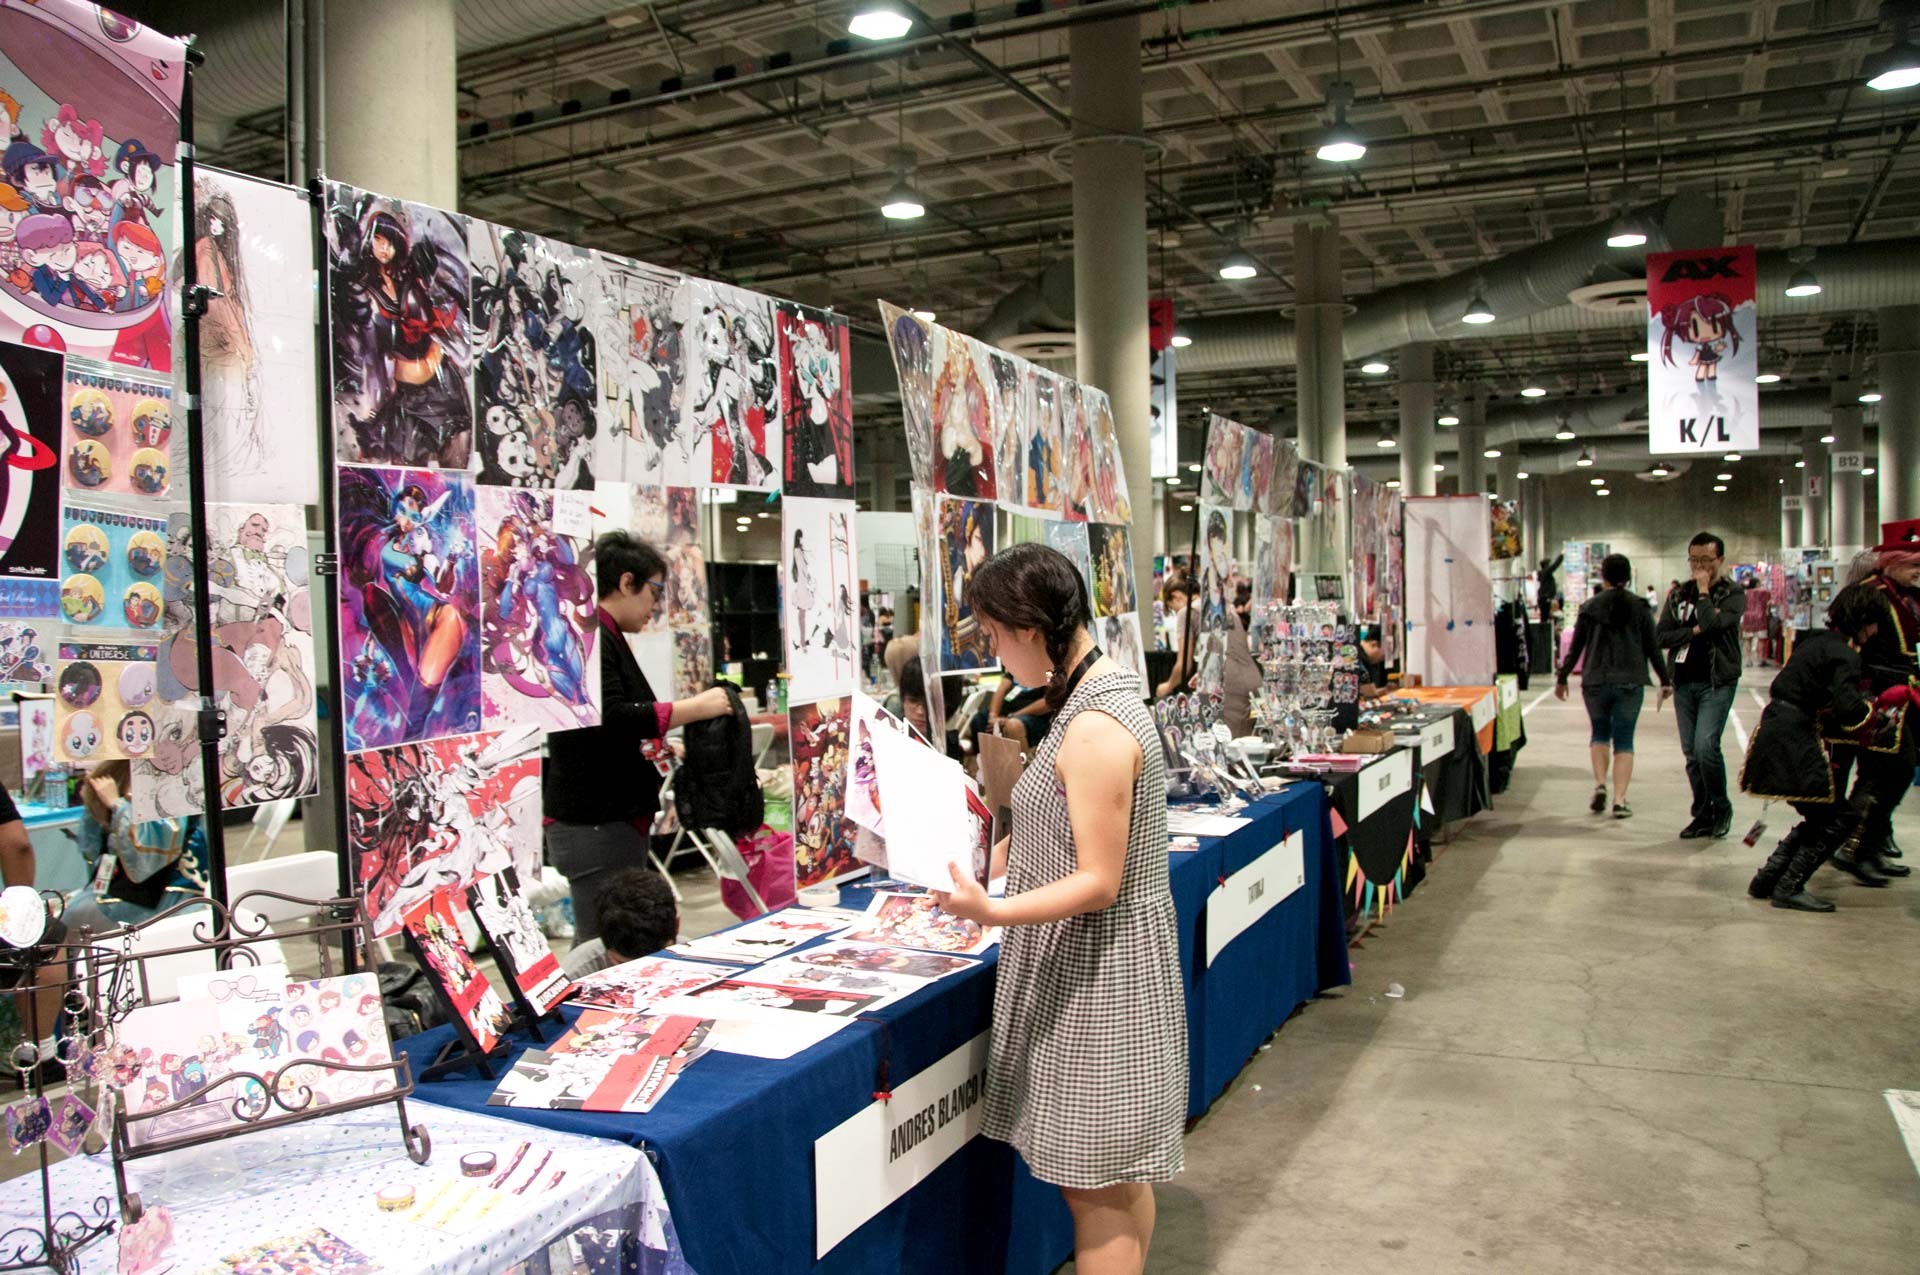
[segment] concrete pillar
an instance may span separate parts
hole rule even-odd
[[[1878,430],[1878,519],[1883,522],[1920,517],[1920,305],[1882,307],[1878,312],[1879,348],[1877,363],[1878,389],[1884,397],[1877,410]],[[1879,543],[1877,527],[1870,543]]]
[[[1483,492],[1487,486],[1487,463],[1482,454],[1486,446],[1486,414],[1487,392],[1484,386],[1475,386],[1468,395],[1461,414],[1461,424],[1455,433],[1458,452],[1456,468],[1458,494],[1465,495]]]
[[[1788,510],[1785,505],[1785,492],[1782,488],[1780,520],[1781,524],[1780,539],[1783,552],[1789,550],[1796,549],[1801,545],[1800,530],[1800,516]]]
[[[1299,441],[1302,458],[1333,467],[1344,467],[1347,463],[1344,386],[1345,364],[1342,340],[1344,312],[1338,226],[1331,218],[1306,218],[1295,223],[1294,258],[1297,303],[1296,356],[1298,367]]]
[[[452,211],[458,211],[456,39],[455,0],[326,0],[325,5],[308,5],[308,24],[321,23],[324,54],[324,155],[313,160],[324,165],[327,176],[366,189]]]
[[[1400,474],[1403,496],[1432,496],[1435,491],[1435,475],[1432,468],[1435,450],[1435,396],[1433,346],[1428,343],[1416,343],[1401,347],[1396,356],[1399,373],[1399,432]]]
[[[1829,470],[1830,498],[1829,510],[1833,557],[1846,563],[1867,544],[1878,543],[1878,536],[1865,542],[1863,478],[1857,468],[1842,473]],[[1859,382],[1848,377],[1834,380],[1831,413],[1831,432],[1835,438],[1832,451],[1861,453],[1864,449],[1864,431],[1861,406],[1858,402]]]
[[[1804,463],[1799,472],[1803,501],[1801,517],[1801,544],[1808,547],[1831,546],[1828,516],[1829,447],[1819,442],[1819,432],[1813,429],[1802,436],[1801,458]]]
[[[1505,445],[1501,457],[1494,462],[1495,479],[1491,488],[1501,499],[1518,501],[1521,495],[1521,485],[1517,477],[1520,466],[1517,442]]]
[[[1075,121],[1072,155],[1075,286],[1078,379],[1105,390],[1110,397],[1135,523],[1151,517],[1153,508],[1149,436],[1151,412],[1145,167],[1140,30],[1137,15],[1075,25],[1069,35],[1071,81],[1068,107]],[[1136,596],[1145,608],[1142,632],[1150,631],[1152,589],[1151,554],[1135,546]]]

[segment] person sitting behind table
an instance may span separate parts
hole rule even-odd
[[[76,838],[94,879],[68,898],[62,917],[69,929],[87,928],[98,934],[141,922],[187,899],[204,895],[207,891],[199,856],[205,839],[197,819],[134,820],[130,795],[130,762],[119,760],[96,764],[81,785],[82,804],[90,817],[77,826]],[[102,866],[111,855],[111,868]]]
[[[677,941],[680,917],[672,890],[663,875],[651,869],[635,867],[616,871],[606,882],[600,901],[600,936],[574,948],[563,963],[563,970],[571,980],[660,951]]]
[[[1360,691],[1363,701],[1387,697],[1391,692],[1379,626],[1371,625],[1363,629],[1358,645],[1361,659],[1360,678]]]
[[[1044,709],[1045,690],[1020,687],[1012,678],[1003,674],[993,692],[988,705],[977,711],[971,721],[970,734],[974,737],[997,728],[1001,735],[1016,742],[1023,750],[1036,746],[1045,738],[1052,718]]]

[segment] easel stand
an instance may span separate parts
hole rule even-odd
[[[468,1024],[464,1014],[439,981],[429,973],[427,979],[454,1028],[454,1037],[443,1046],[432,1063],[420,1070],[419,1081],[425,1082],[470,1069],[477,1069],[484,1079],[496,1079],[489,1060],[504,1059],[509,1049],[504,1039],[489,1050],[483,1050]],[[408,951],[424,972],[433,968],[416,936],[410,931],[403,931]]]

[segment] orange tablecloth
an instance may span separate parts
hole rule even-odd
[[[1498,701],[1496,687],[1490,686],[1440,687],[1424,686],[1398,689],[1395,694],[1429,704],[1446,704],[1461,708],[1470,714],[1475,731],[1478,746],[1483,756],[1493,753]]]

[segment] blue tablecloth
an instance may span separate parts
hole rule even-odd
[[[684,1074],[653,1112],[642,1115],[492,1108],[489,1113],[573,1133],[621,1139],[652,1154],[687,1263],[701,1274],[990,1272],[1045,1275],[1071,1254],[1071,1223],[1057,1190],[1034,1181],[1006,1145],[978,1137],[911,1192],[886,1208],[818,1262],[813,1261],[815,1191],[813,1143],[871,1102],[875,1091],[914,1075],[989,1027],[996,958],[992,956],[868,1017],[794,1059],[776,1062],[710,1052]],[[1348,982],[1348,973],[1326,801],[1318,784],[1300,784],[1255,804],[1251,824],[1194,852],[1175,852],[1171,867],[1188,1001],[1191,1076],[1189,1113],[1200,1114],[1272,1031],[1319,988]],[[1221,880],[1296,829],[1306,829],[1306,884],[1229,944],[1211,970],[1199,969],[1206,899]],[[483,1109],[496,1083],[469,1073],[420,1085],[419,1098],[458,1108]],[[400,1042],[419,1070],[451,1035],[448,1027]]]

